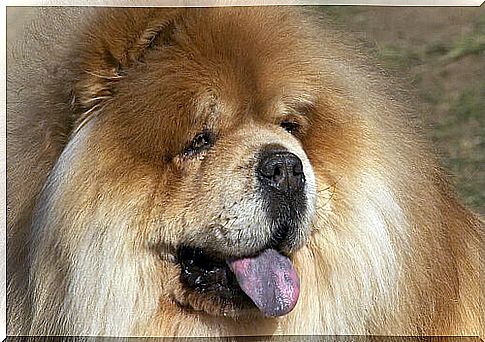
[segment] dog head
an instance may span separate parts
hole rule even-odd
[[[78,131],[94,128],[90,135],[103,160],[97,171],[98,176],[111,178],[105,184],[124,185],[122,192],[128,197],[144,198],[146,203],[138,209],[144,222],[133,228],[143,230],[144,245],[164,261],[168,273],[180,281],[171,281],[166,290],[171,299],[182,306],[215,314],[236,315],[254,310],[255,294],[267,279],[270,264],[282,263],[280,269],[271,273],[272,277],[295,278],[296,274],[288,258],[308,241],[315,209],[316,183],[313,170],[302,143],[309,128],[312,105],[312,88],[316,72],[311,67],[311,60],[303,58],[298,52],[301,48],[298,37],[289,38],[280,32],[262,31],[252,23],[252,19],[242,11],[209,11],[188,11],[157,19],[156,29],[146,30],[137,46],[142,48],[125,47],[122,54],[116,56],[116,50],[102,50],[102,60],[118,61],[101,70],[90,67],[88,79],[78,83],[79,103],[94,112],[79,116]],[[288,312],[296,303],[299,287],[297,278],[275,286],[271,291],[291,293],[277,303],[265,303],[278,300],[268,294],[256,304],[266,315],[280,315]],[[274,26],[283,19],[282,14],[274,13]],[[252,261],[255,265],[241,268],[243,261]],[[296,28],[286,27],[283,31],[290,32]],[[290,45],[282,49],[274,47],[280,45]],[[249,280],[253,285],[240,285]],[[93,106],[94,99],[102,99]]]

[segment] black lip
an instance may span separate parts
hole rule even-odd
[[[211,256],[200,248],[196,248],[185,246],[181,246],[177,252],[177,260],[181,267],[181,272],[180,277],[183,284],[189,288],[194,290],[202,294],[212,295],[220,299],[233,302],[252,302],[242,290],[237,283],[235,276],[226,264],[225,260]]]

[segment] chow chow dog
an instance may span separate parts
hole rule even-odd
[[[462,206],[422,136],[411,102],[397,83],[388,78],[348,35],[340,33],[309,9],[286,7],[252,7],[244,8],[69,8],[44,9],[8,50],[8,335],[212,336],[302,334],[479,335],[480,313],[479,256],[483,224],[480,218]]]

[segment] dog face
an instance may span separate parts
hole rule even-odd
[[[136,244],[163,261],[163,282],[164,295],[181,306],[217,315],[238,316],[254,312],[254,288],[241,291],[241,282],[250,276],[235,271],[235,260],[260,260],[256,257],[269,250],[272,257],[256,262],[262,270],[254,272],[252,282],[263,282],[262,276],[269,263],[283,262],[281,270],[273,274],[286,279],[296,276],[291,265],[283,266],[290,257],[306,243],[311,232],[316,200],[316,182],[313,170],[302,143],[310,127],[312,75],[317,74],[309,67],[310,61],[293,55],[295,47],[279,51],[272,45],[283,38],[279,32],[260,41],[252,41],[251,36],[260,30],[244,22],[249,16],[231,12],[237,25],[226,23],[225,11],[214,11],[209,18],[201,12],[192,12],[188,19],[180,18],[166,24],[152,37],[140,60],[126,69],[119,67],[109,90],[115,95],[105,102],[97,115],[79,121],[80,130],[89,131],[90,139],[102,162],[97,162],[97,178],[93,183],[106,185],[111,193],[118,188],[124,201],[142,201],[136,208],[134,229],[139,231]],[[299,287],[297,282],[275,286],[274,291],[289,291],[292,304],[262,304],[266,309],[259,308],[267,315],[280,315],[288,312],[297,301]],[[208,39],[197,37],[204,29]],[[91,83],[85,90],[94,88]]]
[[[195,304],[186,294],[172,298],[180,304],[200,309],[200,297],[207,297],[209,301],[218,303],[224,314],[231,315],[248,306],[243,299],[248,299],[242,292],[225,262],[230,259],[240,259],[259,254],[268,249],[274,249],[286,255],[290,255],[305,243],[310,232],[315,203],[315,179],[309,161],[297,139],[277,124],[262,122],[258,124],[243,125],[232,130],[214,133],[209,127],[196,135],[192,142],[176,158],[177,172],[181,172],[177,189],[173,192],[165,210],[160,215],[163,227],[154,243],[172,247],[176,252],[176,268],[180,267],[180,284],[185,292],[197,297]],[[221,311],[219,307],[208,309],[210,313]],[[173,235],[177,238],[174,244]]]

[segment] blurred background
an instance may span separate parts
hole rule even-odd
[[[460,196],[466,204],[480,214],[485,215],[485,5],[479,7],[460,8],[456,7],[378,7],[356,6],[326,6],[319,9],[331,17],[337,25],[354,32],[358,37],[370,42],[381,64],[395,74],[409,81],[414,88],[423,122],[429,139],[433,141],[444,167],[450,174]]]
[[[343,29],[353,31],[357,36],[370,43],[382,65],[410,82],[418,98],[418,105],[428,136],[433,142],[439,154],[443,165],[452,176],[453,181],[463,201],[477,212],[485,214],[485,7],[479,7],[380,7],[358,6],[319,6],[318,10],[322,12]],[[7,7],[7,38],[10,42],[17,31],[22,29],[29,17],[32,10],[28,8]]]

